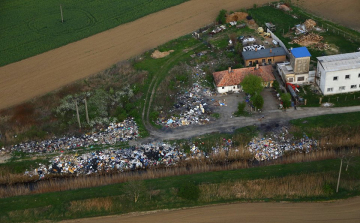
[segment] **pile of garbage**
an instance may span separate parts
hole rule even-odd
[[[197,83],[194,83],[192,87],[186,92],[178,95],[176,100],[177,102],[174,106],[174,110],[169,111],[179,113],[179,115],[175,115],[167,119],[163,118],[159,118],[157,121],[157,124],[167,127],[175,128],[180,126],[184,126],[188,125],[197,124],[203,125],[209,123],[210,119],[211,110],[209,105],[211,100],[209,98],[212,94],[211,90],[207,89],[203,87]]]
[[[308,153],[316,149],[318,144],[317,140],[312,139],[304,134],[303,138],[296,140],[288,134],[288,130],[284,130],[286,131],[280,134],[278,133],[274,133],[269,136],[271,137],[263,138],[255,138],[248,144],[248,148],[251,153],[253,153],[256,160],[261,161],[267,160],[276,159],[282,156],[286,152],[291,151],[295,151]]]
[[[55,138],[46,140],[40,142],[36,141],[31,141],[24,143],[17,144],[11,147],[11,151],[21,151],[27,153],[44,153],[59,152],[76,149],[80,147],[88,147],[96,145],[113,145],[120,142],[126,142],[130,140],[134,140],[139,137],[139,133],[137,125],[133,118],[129,118],[120,123],[111,123],[106,129],[102,129],[98,132],[93,133],[89,134],[85,134],[79,137],[74,136],[70,137]]]
[[[169,144],[161,143],[154,144],[144,144],[137,148],[133,147],[125,149],[115,149],[111,148],[106,150],[87,153],[80,155],[76,154],[70,155],[66,155],[62,154],[51,159],[49,165],[43,164],[39,164],[39,167],[33,170],[24,172],[26,176],[38,176],[41,180],[45,175],[53,173],[65,174],[88,175],[94,173],[114,171],[122,172],[127,170],[144,169],[159,166],[169,166],[174,165],[182,159],[186,159],[186,155],[179,151],[176,147]]]

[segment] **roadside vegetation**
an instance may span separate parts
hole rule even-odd
[[[281,165],[276,165],[246,169],[214,172],[141,180],[134,176],[133,180],[127,183],[115,184],[87,189],[83,189],[6,198],[0,199],[0,218],[2,222],[19,221],[26,219],[30,221],[59,220],[115,214],[122,214],[137,211],[147,211],[159,209],[170,209],[228,202],[245,201],[319,201],[339,199],[360,195],[360,177],[359,173],[360,163],[359,157],[354,157],[346,171],[344,166],[338,194],[335,191],[340,160],[336,159]]]

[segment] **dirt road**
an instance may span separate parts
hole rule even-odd
[[[301,223],[308,222],[349,223],[355,223],[360,222],[360,197],[345,200],[323,203],[247,203],[227,204],[169,211],[160,211],[151,213],[135,214],[131,214],[116,216],[110,216],[104,217],[73,220],[64,222],[70,223],[75,222],[80,223],[84,222],[89,223],[96,222],[113,223],[141,223],[145,222],[150,223],[155,222],[159,223],[164,222],[168,223],[197,222],[215,223],[238,222],[243,222],[270,223],[274,222],[279,223],[284,222]]]
[[[191,32],[196,29],[212,22],[217,15],[220,9],[235,10],[243,8],[250,7],[255,3],[261,4],[270,2],[267,0],[255,0],[251,1],[243,0],[192,0],[183,4],[150,15],[143,18],[90,37],[24,60],[0,68],[0,109],[15,105],[30,99],[61,87],[77,80],[96,73],[109,67],[119,61],[125,60],[180,36]],[[333,19],[339,18],[347,24],[352,24],[359,25],[360,16],[357,6],[359,1],[355,0],[347,0],[337,4],[330,4],[326,5],[326,11],[324,6],[315,9],[321,14],[321,12]],[[341,14],[337,13],[328,13],[330,7],[333,12],[340,8],[344,10],[348,9],[347,13]],[[310,6],[307,2],[315,2],[311,0],[303,0],[305,6]],[[318,0],[316,4],[323,2],[329,2],[324,0]],[[346,23],[349,21],[356,21],[354,22]]]

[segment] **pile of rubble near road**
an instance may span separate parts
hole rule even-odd
[[[313,33],[308,33],[310,34],[304,35],[302,36],[290,42],[290,43],[295,44],[297,44],[305,46],[311,45],[315,43],[317,43],[323,40],[323,37],[317,34]]]
[[[186,92],[177,96],[176,101],[177,101],[174,106],[174,110],[169,111],[172,112],[180,113],[179,115],[175,115],[167,119],[163,117],[158,119],[157,124],[167,127],[173,128],[195,124],[203,125],[208,123],[210,120],[211,109],[210,108],[210,101],[209,97],[213,94],[211,90],[204,88],[200,85],[198,83],[194,83],[192,87]]]

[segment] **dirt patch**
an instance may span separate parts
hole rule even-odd
[[[169,54],[175,51],[173,50],[166,51],[164,52],[160,52],[159,50],[155,50],[152,54],[151,57],[155,59],[163,58],[169,55],[171,55]]]
[[[282,203],[246,203],[226,204],[214,205],[201,207],[173,210],[165,210],[149,212],[136,213],[132,213],[124,215],[90,218],[65,221],[69,223],[74,222],[80,223],[85,222],[89,223],[96,222],[102,222],[106,223],[115,222],[131,222],[135,223],[148,222],[169,222],[170,218],[172,223],[183,222],[206,222],[210,223],[214,222],[239,222],[239,218],[243,222],[291,222],[295,223],[300,222],[311,222],[315,221],[330,222],[342,222],[357,222],[360,217],[360,197],[340,201],[322,202],[300,203],[280,202]]]
[[[221,9],[229,10],[236,10],[240,8],[252,7],[254,3],[259,5],[268,3],[268,0],[249,1],[245,0],[192,0],[177,6],[164,10],[104,32],[47,52],[0,68],[0,109],[15,105],[64,86],[75,81],[94,74],[107,68],[118,62],[140,54],[157,46],[184,35],[213,22]],[[303,0],[298,3],[316,14],[344,25],[360,30],[360,14],[358,10],[360,6],[360,1],[356,0],[320,0],[316,1],[308,0]]]
[[[235,21],[239,21],[246,20],[246,18],[248,15],[248,13],[242,12],[235,12],[231,14],[226,17],[226,22],[229,23]]]

